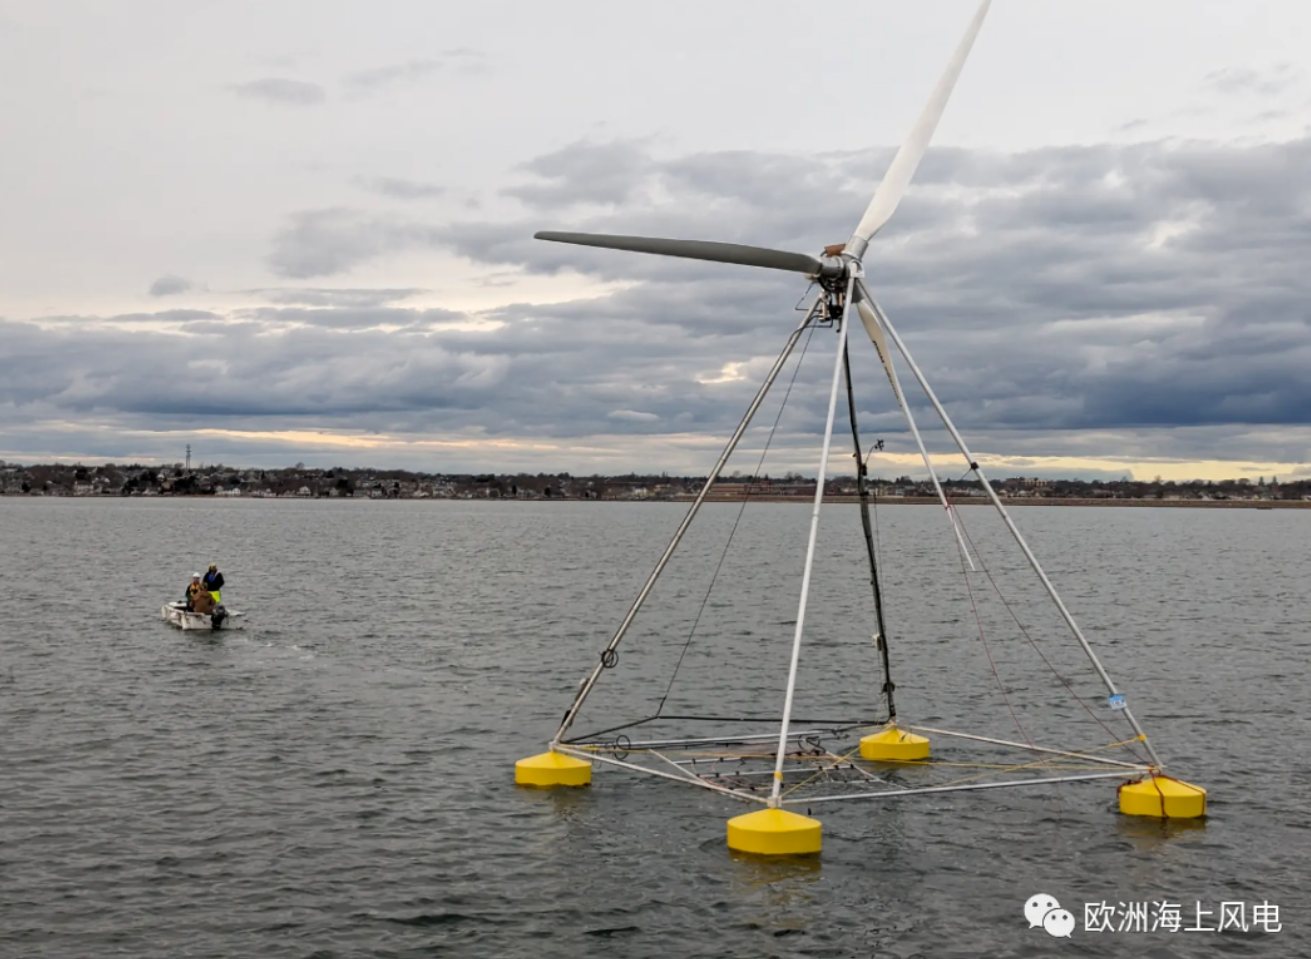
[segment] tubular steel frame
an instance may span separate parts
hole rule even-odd
[[[929,794],[1131,777],[1160,770],[1163,764],[1129,709],[1121,710],[1132,729],[1148,751],[1151,763],[1132,763],[1074,750],[1063,750],[932,727],[903,725],[898,728],[1022,750],[1044,758],[1032,763],[990,765],[994,769],[1032,769],[1060,759],[1095,764],[1096,771],[1064,775],[910,787],[888,782],[871,772],[877,765],[828,752],[819,745],[820,737],[879,727],[866,721],[803,720],[817,728],[795,731],[791,714],[839,388],[843,380],[853,311],[857,299],[867,303],[873,314],[863,317],[893,342],[965,458],[1111,696],[1118,690],[1053,586],[896,331],[864,283],[859,262],[852,260],[843,283],[831,283],[817,296],[786,343],[656,565],[570,705],[549,747],[565,755],[700,787],[744,801],[777,807],[854,799],[885,799]],[[615,653],[807,327],[816,322],[831,321],[837,326],[838,341],[785,694],[781,718],[752,717],[654,716],[573,739],[564,738],[607,665],[613,665]],[[630,741],[626,736],[601,737],[657,721],[675,720],[779,722],[778,732]],[[735,761],[772,761],[772,769],[714,771],[716,778],[771,776],[769,795],[712,781],[694,771],[698,763],[709,768]],[[866,788],[873,781],[890,787],[884,790],[836,793],[787,798],[802,787],[832,772],[852,772]],[[936,485],[937,477],[897,379],[891,357],[880,352],[892,389]],[[666,754],[711,747],[735,747],[758,750],[677,760]],[[673,771],[627,760],[633,750],[653,757]],[[949,503],[943,498],[965,558],[969,557]],[[807,773],[811,775],[787,789],[787,776]],[[774,739],[778,743],[771,753],[757,751]],[[914,766],[955,765],[925,761]],[[789,751],[789,739],[797,741],[797,750]]]

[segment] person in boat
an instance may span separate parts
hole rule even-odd
[[[203,594],[208,598],[209,594],[202,582],[200,573],[193,573],[191,582],[187,587],[184,598],[187,611],[196,611],[197,602],[199,597]]]
[[[222,573],[218,571],[216,564],[211,563],[205,576],[202,581],[205,588],[211,595],[213,600],[216,604],[221,602],[221,590],[224,584],[224,578]]]
[[[197,593],[193,601],[192,607],[192,611],[198,614],[202,614],[207,615],[213,612],[217,605],[215,602],[211,593],[204,589],[202,583],[202,587]]]

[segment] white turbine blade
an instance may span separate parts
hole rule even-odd
[[[861,318],[866,330],[878,353],[889,379],[895,397],[900,405],[905,406],[899,384],[883,332],[872,309],[865,300],[861,299],[858,303],[858,307]]]
[[[908,405],[901,390],[882,327],[874,308],[866,298],[862,296],[857,305],[862,321],[882,361],[896,399],[903,412],[940,501],[946,511],[957,539],[962,555],[972,571],[976,570],[954,511],[941,486]]]
[[[893,160],[852,237],[867,242],[893,215],[927,148],[988,10],[991,0],[983,0],[919,118]]]

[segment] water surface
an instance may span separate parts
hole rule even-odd
[[[1125,819],[1116,812],[1114,781],[1033,792],[1005,790],[823,808],[824,851],[818,862],[759,862],[728,852],[723,821],[747,807],[702,791],[601,768],[591,789],[557,795],[514,788],[513,761],[539,751],[682,514],[675,504],[9,500],[0,500],[0,954],[18,956],[822,956],[1271,955],[1304,955],[1311,731],[1308,719],[1311,518],[1302,513],[1094,508],[1024,509],[1018,519],[1174,772],[1211,790],[1206,825]],[[962,511],[983,557],[1025,626],[1073,685],[1067,690],[1034,658],[980,572],[967,583],[939,509],[899,506],[878,511],[893,666],[902,718],[1016,739],[1016,720],[1035,738],[1093,747],[1106,739],[1081,704],[1103,709],[1104,694],[985,509]],[[716,566],[725,558],[669,698],[685,709],[780,709],[809,509],[765,503],[749,507],[724,557],[737,507],[712,505],[589,704],[582,724],[646,715],[665,690]],[[854,507],[826,511],[797,710],[864,710],[877,706],[869,590]],[[1214,906],[1227,899],[1280,904],[1283,933],[1092,934],[1082,931],[1082,903],[1165,900]],[[249,612],[241,632],[181,634],[157,620],[158,608],[212,560],[227,574],[226,605]],[[1073,940],[1060,944],[1023,922],[1022,902],[1038,891],[1054,894],[1081,919]]]

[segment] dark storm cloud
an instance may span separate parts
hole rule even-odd
[[[525,267],[531,271],[551,273],[580,266],[584,271],[613,279],[673,277],[688,271],[705,277],[707,268],[694,264],[670,265],[670,261],[618,261],[613,255],[538,243],[530,239],[536,229],[559,226],[571,207],[597,203],[621,208],[586,227],[598,232],[634,232],[758,243],[766,231],[775,245],[816,247],[847,236],[852,211],[860,206],[867,183],[854,183],[839,163],[832,166],[816,160],[742,153],[702,155],[661,163],[649,158],[638,143],[622,143],[576,144],[534,160],[524,168],[533,181],[504,191],[537,211],[532,222],[429,225],[413,219],[340,207],[296,212],[274,239],[269,261],[276,273],[297,279],[344,273],[372,259],[401,249],[445,246],[473,259]],[[646,209],[638,195],[657,188],[674,193],[674,201],[662,212]]]
[[[94,324],[102,321],[114,324],[134,325],[153,324],[165,324],[174,325],[191,321],[221,319],[220,315],[209,311],[181,308],[150,313],[139,313],[121,314],[105,317],[78,315],[51,316],[41,318],[42,324],[66,324],[72,326]]]
[[[263,79],[235,85],[229,88],[236,94],[243,97],[263,100],[268,102],[301,106],[311,106],[323,103],[326,98],[326,93],[322,87],[312,83],[281,78],[263,78]]]
[[[154,281],[148,290],[148,294],[153,297],[160,297],[180,294],[191,291],[195,286],[192,282],[184,278],[170,274],[162,276]]]
[[[367,178],[359,177],[352,181],[359,188],[374,194],[391,198],[405,200],[428,199],[439,197],[447,193],[446,188],[435,184],[390,177]]]
[[[617,204],[629,199],[653,167],[652,162],[637,143],[615,142],[607,144],[577,143],[530,161],[524,168],[544,181],[506,189],[503,193],[517,198],[534,209],[555,210],[581,203]]]
[[[441,310],[253,309],[220,327],[198,322],[194,331],[217,335],[157,335],[137,331],[6,324],[5,335],[11,349],[0,361],[0,421],[29,418],[34,409],[63,410],[77,418],[93,413],[124,422],[181,423],[253,429],[292,428],[309,420],[379,430],[478,430],[486,436],[578,436],[623,426],[649,428],[653,419],[615,420],[609,414],[620,409],[644,413],[675,429],[720,421],[717,399],[726,396],[738,407],[754,387],[746,383],[710,388],[697,382],[697,374],[718,372],[718,340],[727,335],[753,356],[744,305],[708,289],[708,304],[689,311],[686,296],[674,288],[669,306],[684,313],[682,328],[655,332],[639,317],[640,302],[623,298],[614,311],[537,311],[528,307],[508,309],[487,329],[458,329],[462,316]],[[784,334],[781,329],[766,347],[773,352]],[[737,331],[721,333],[715,322]]]
[[[117,417],[146,417],[152,422],[200,421],[230,427],[256,419],[280,418],[288,422],[303,416],[353,417],[386,411],[440,408],[463,399],[469,403],[498,380],[502,359],[452,351],[419,336],[375,333],[347,333],[311,328],[293,329],[270,336],[266,323],[227,326],[222,336],[152,335],[134,331],[45,329],[28,324],[7,324],[6,334],[11,350],[0,361],[0,408],[19,410],[41,406],[83,415],[93,413]]]
[[[1180,144],[1054,148],[1009,155],[932,150],[912,193],[866,259],[871,282],[912,344],[920,346],[941,392],[954,399],[977,396],[959,415],[976,426],[1022,424],[1051,429],[1255,422],[1289,424],[1306,421],[1310,391],[1299,371],[1311,358],[1311,284],[1301,264],[1311,241],[1311,140],[1255,146]],[[676,226],[666,210],[633,209],[558,225],[585,230],[715,238],[802,250],[845,236],[869,193],[855,188],[859,158],[838,158],[825,165],[785,157],[710,156],[651,164],[644,177],[687,186]],[[522,242],[528,231],[474,224],[448,233],[460,252],[480,261],[551,273],[568,261],[575,269],[607,279],[633,278],[701,287],[709,275],[701,264]],[[567,201],[573,177],[555,158],[547,184]],[[806,212],[802,218],[774,212],[782,196]],[[641,191],[641,176],[630,176],[624,187],[631,196]],[[716,198],[710,207],[695,203],[702,194]],[[882,165],[865,157],[867,170]],[[629,159],[622,170],[641,169]]]
[[[806,291],[803,276],[533,242],[534,230],[554,228],[718,239],[808,251],[847,238],[890,154],[886,151],[810,158],[737,153],[659,159],[633,143],[560,150],[530,165],[517,192],[531,214],[514,222],[430,222],[343,208],[301,211],[275,239],[270,263],[287,277],[330,275],[393,252],[428,248],[452,251],[505,273],[571,274],[625,284],[608,295],[551,304],[512,304],[479,316],[399,305],[415,290],[265,290],[263,303],[225,315],[141,314],[138,322],[183,322],[185,334],[69,327],[68,323],[5,324],[0,370],[0,425],[95,414],[125,427],[161,423],[253,429],[348,428],[504,437],[568,438],[602,434],[723,433],[731,427],[798,316],[789,310]],[[1307,458],[1311,364],[1311,140],[1257,146],[1183,143],[1053,148],[1010,154],[933,149],[905,203],[865,258],[869,282],[954,416],[979,447],[1032,456],[1104,454]],[[833,333],[816,332],[783,421],[788,441],[809,448],[823,415]],[[899,450],[911,450],[867,342],[854,345],[862,422]]]

